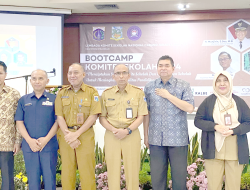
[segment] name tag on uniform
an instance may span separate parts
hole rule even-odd
[[[45,101],[47,102],[42,102],[42,105],[49,106],[53,106],[53,102]]]
[[[231,114],[225,114],[224,117],[224,121],[226,126],[228,126],[232,125]]]
[[[23,106],[31,106],[32,104],[33,103],[28,103]]]
[[[84,119],[83,118],[83,113],[77,113],[77,124],[83,124]]]
[[[129,119],[133,118],[133,112],[132,108],[126,108],[126,118]]]

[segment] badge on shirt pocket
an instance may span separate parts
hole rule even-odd
[[[46,101],[41,103],[43,104],[41,105],[49,106],[53,106],[53,102]]]
[[[132,119],[133,117],[133,109],[131,108],[126,108],[126,118],[128,119]]]
[[[25,107],[33,105],[31,104],[33,103],[28,103],[24,105]]]

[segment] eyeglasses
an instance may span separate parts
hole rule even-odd
[[[122,74],[124,76],[126,76],[130,73],[125,71],[123,72],[117,72],[113,74],[116,76],[120,76]]]
[[[225,61],[229,59],[230,58],[226,58],[222,59],[219,59],[219,62]]]
[[[219,80],[221,79],[217,80],[216,79],[216,83],[229,83],[228,79]]]

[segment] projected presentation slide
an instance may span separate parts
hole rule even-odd
[[[0,60],[4,62],[7,66],[8,70],[8,77],[12,77],[24,75],[29,74],[36,68],[36,30],[35,26],[29,26],[7,25],[0,25]]]
[[[62,85],[62,30],[63,24],[61,15],[37,15],[33,13],[29,14],[16,14],[0,13],[0,60],[5,62],[7,66],[7,79],[26,75],[30,75],[33,70],[38,69],[42,69],[50,73],[55,67],[56,73],[56,77],[53,73],[48,74],[50,80],[49,85]],[[18,90],[23,96],[25,93],[25,87],[26,83],[23,77],[18,79],[6,80],[6,84]],[[28,84],[28,93],[33,91],[30,84]]]

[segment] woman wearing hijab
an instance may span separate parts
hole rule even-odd
[[[235,190],[240,189],[241,175],[243,168],[243,164],[248,164],[249,160],[249,155],[248,142],[246,133],[250,131],[250,110],[244,100],[232,93],[233,85],[231,76],[227,71],[223,71],[216,74],[213,81],[213,91],[215,93],[211,95],[204,100],[198,109],[194,122],[195,126],[202,130],[201,146],[203,154],[203,158],[205,159],[205,167],[208,180],[208,190],[222,190],[223,176],[225,174],[225,190]]]

